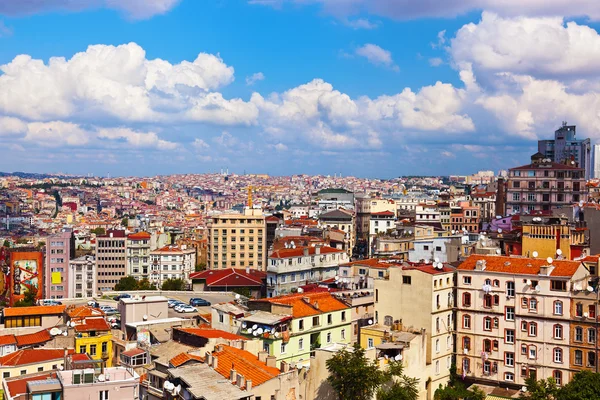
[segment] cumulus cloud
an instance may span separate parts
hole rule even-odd
[[[250,76],[246,77],[246,84],[249,86],[251,86],[255,84],[256,82],[264,80],[265,78],[264,74],[262,72],[258,72],[256,73],[255,73]]]
[[[437,67],[443,64],[443,60],[439,57],[433,57],[428,60],[429,64],[434,67]]]
[[[347,19],[343,21],[344,24],[349,27],[356,30],[363,29],[370,30],[378,28],[381,24],[378,22],[373,22],[366,18],[358,18],[356,19]]]
[[[362,57],[366,58],[370,63],[379,66],[385,66],[390,68],[396,71],[400,71],[399,70],[398,66],[394,64],[391,53],[390,51],[386,50],[375,44],[368,43],[360,47],[355,50],[355,54]]]
[[[0,0],[0,14],[13,16],[28,15],[43,12],[61,11],[76,12],[92,8],[105,8],[114,9],[123,12],[129,17],[133,19],[145,19],[150,17],[168,12],[178,4],[180,0],[87,0],[83,1],[73,0]]]
[[[104,139],[122,141],[130,145],[135,148],[165,150],[175,150],[179,145],[176,143],[160,139],[155,132],[138,132],[128,128],[102,128],[98,130],[97,135],[98,139]]]

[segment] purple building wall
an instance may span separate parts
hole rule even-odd
[[[68,286],[69,282],[68,276],[69,272],[69,262],[75,249],[73,247],[74,244],[72,230],[68,228],[64,228],[61,232],[51,235],[47,238],[46,249],[46,265],[44,298],[49,299],[56,299],[67,298],[69,290]]]

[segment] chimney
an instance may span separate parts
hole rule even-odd
[[[260,351],[259,353],[258,351],[258,360],[262,363],[266,363],[266,358],[267,360],[268,353],[264,351]]]
[[[309,255],[309,249],[308,247],[304,247],[303,250],[303,256],[306,257]]]
[[[269,367],[276,367],[276,357],[274,356],[267,356],[266,361],[266,365]]]
[[[246,268],[246,274],[250,274],[250,268],[248,265]]]
[[[554,266],[552,265],[544,265],[540,267],[540,270],[539,275],[545,276],[549,276],[553,270],[554,268]]]
[[[252,389],[252,382],[251,380],[247,380],[246,383],[246,391],[251,391]]]
[[[230,371],[230,381],[235,384],[236,382],[237,384],[237,373],[235,369],[233,369],[233,362],[232,365],[232,369]]]
[[[214,356],[212,358],[212,365],[213,369],[217,369],[218,365],[218,357]]]
[[[500,216],[504,216],[505,212],[505,182],[503,177],[499,177],[497,181],[497,191],[496,196],[495,213]]]
[[[246,381],[244,377],[240,374],[237,374],[237,379],[236,384],[240,389],[243,388],[246,383]]]
[[[212,353],[207,351],[206,353],[205,360],[206,364],[210,366],[212,365]]]

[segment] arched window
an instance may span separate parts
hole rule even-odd
[[[470,372],[470,362],[469,358],[465,358],[467,357],[463,358],[462,367],[463,367],[463,371],[465,374]]]
[[[535,345],[532,345],[528,346],[528,357],[529,359],[536,360],[537,358],[537,348]]]
[[[556,300],[558,301],[554,301],[554,315],[562,315],[563,313],[563,305],[562,301]],[[560,372],[559,370],[558,372]]]
[[[576,306],[576,316],[578,317],[582,317],[583,315],[583,304],[581,303],[577,303]]]
[[[463,328],[468,329],[472,328],[471,327],[471,319],[470,315],[464,315],[463,318]]]
[[[498,300],[500,299],[499,295],[494,295],[493,300],[493,304],[494,306],[498,306],[500,301]]]
[[[561,348],[554,348],[553,355],[554,353],[554,362],[557,363],[562,363],[563,361],[563,352]]]
[[[492,306],[493,299],[492,295],[488,294],[487,294],[485,295],[484,296],[484,307],[489,308],[493,307]]]
[[[522,297],[521,302],[521,307],[527,309],[529,304],[529,299],[526,297]]]
[[[553,373],[553,377],[557,385],[562,385],[562,372],[558,370],[554,370]]]
[[[533,322],[529,323],[529,336],[535,337],[536,335],[537,337],[537,323]]]
[[[483,344],[483,351],[489,353],[492,351],[492,343],[490,339],[484,339]]]
[[[557,323],[554,327],[553,332],[554,330],[554,338],[557,339],[562,339],[563,337],[563,329],[562,325],[558,324]]]
[[[448,293],[447,300],[447,305],[448,307],[452,307],[453,305],[453,297],[452,293]]]
[[[493,320],[493,325],[494,329],[497,329],[499,326],[499,320],[496,316]]]
[[[499,341],[498,340],[494,340],[493,343],[493,350],[498,350]]]
[[[488,278],[489,279],[485,279],[485,285],[487,285],[491,286],[491,282],[492,283],[490,279]]]
[[[582,342],[583,340],[583,328],[578,326],[575,329],[575,336],[574,341],[578,342]]]
[[[492,321],[491,317],[484,317],[483,329],[486,331],[491,331],[492,327]]]
[[[493,282],[493,286],[495,287],[499,287],[500,285],[500,281],[496,279]]]
[[[471,294],[467,292],[463,293],[463,306],[466,307],[470,307],[471,305]]]
[[[470,344],[471,342],[469,337],[465,336],[464,336],[462,341],[463,349],[471,350],[470,349]]]

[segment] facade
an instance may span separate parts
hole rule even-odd
[[[45,298],[50,299],[59,299],[69,297],[69,262],[75,253],[75,242],[72,229],[68,228],[63,228],[60,232],[50,235],[47,239],[46,266]]]
[[[111,328],[103,316],[98,317],[89,317],[77,320],[74,327],[75,333],[75,351],[80,354],[87,354],[93,360],[104,360],[106,367],[111,367],[113,358],[112,343],[112,337]]]
[[[155,284],[160,288],[163,282],[169,279],[182,279],[190,287],[192,283],[190,276],[195,270],[196,260],[196,252],[194,248],[188,248],[186,245],[178,246],[169,245],[162,248],[152,251],[149,258],[151,263],[152,272],[150,276],[150,282]]]
[[[324,213],[319,216],[319,221],[322,226],[328,228],[341,230],[345,235],[344,242],[349,256],[352,256],[352,252],[355,244],[356,233],[355,232],[355,223],[354,212],[342,209],[334,209],[334,210]]]
[[[90,255],[91,256],[83,256],[71,260],[69,264],[69,286],[68,298],[92,298],[98,293],[97,289],[96,270],[96,262],[95,257]]]
[[[599,179],[600,177],[600,144],[594,144],[591,148],[591,157],[592,173],[590,177],[591,178],[595,179]]]
[[[250,297],[257,298],[265,297],[265,291],[266,285],[265,283],[267,274],[265,272],[253,269],[238,269],[230,268],[221,270],[207,270],[196,272],[190,274],[194,291],[215,291],[220,292],[241,289],[247,290]]]
[[[446,263],[458,261],[461,255],[462,235],[436,237],[429,239],[414,240],[412,244],[413,248],[408,251],[408,260],[411,262],[431,262],[437,258],[441,262]]]
[[[248,267],[252,269],[265,270],[267,249],[266,244],[266,226],[265,217],[260,209],[252,209],[246,208],[243,214],[223,214],[214,216],[208,225],[209,237],[207,264],[209,269],[238,268],[244,268]]]
[[[480,224],[480,208],[467,201],[459,201],[457,205],[451,208],[450,220],[451,218],[450,226],[452,231],[464,231],[473,233],[475,232],[479,232]]]
[[[127,262],[127,272],[128,276],[132,276],[138,280],[145,279],[143,278],[150,279],[151,261],[150,257],[151,243],[151,235],[146,232],[138,232],[127,236],[126,254]]]
[[[328,211],[335,210],[340,208],[352,209],[354,206],[354,194],[351,192],[342,188],[330,188],[326,189],[323,189],[317,192],[315,200],[317,204],[321,210]]]
[[[32,374],[37,372],[58,370],[59,366],[64,366],[64,362],[67,355],[73,354],[73,350],[53,349],[22,349],[2,357],[0,357],[0,373],[3,379],[23,375]]]
[[[571,319],[571,303],[574,289],[588,281],[589,272],[581,262],[530,258],[472,255],[457,268],[457,347],[456,352],[458,373],[468,380],[486,381],[495,385],[511,386],[518,388],[525,384],[525,379],[533,373],[540,380],[552,377],[561,385],[568,383],[572,376]]]
[[[538,141],[538,152],[542,154],[545,158],[549,158],[556,163],[562,163],[566,160],[570,161],[574,161],[577,166],[585,171],[584,179],[590,179],[592,171],[591,154],[591,142],[589,138],[581,140],[576,139],[576,125],[568,126],[565,121],[562,126],[555,132],[555,136],[553,140],[542,140]]]
[[[269,256],[267,270],[267,296],[270,297],[291,293],[291,290],[311,282],[317,282],[335,277],[339,265],[348,262],[349,258],[345,251],[326,246],[318,246],[311,246],[280,249],[274,252]]]
[[[381,235],[386,235],[390,231],[395,230],[395,212],[389,211],[383,211],[371,213],[369,224],[369,254],[373,255],[374,249],[374,240],[376,236]]]
[[[125,325],[140,322],[148,322],[156,320],[162,320],[168,318],[168,311],[167,298],[162,296],[147,296],[143,299],[137,296],[130,298],[124,298],[119,301],[118,308],[121,318],[121,329],[125,330]]]
[[[386,278],[374,280],[375,296],[375,315],[374,322],[380,325],[385,326],[390,330],[405,327],[409,327],[414,331],[420,331],[425,337],[426,354],[424,367],[427,371],[423,374],[428,376],[431,380],[427,387],[428,398],[432,398],[433,393],[439,386],[447,383],[450,376],[449,370],[453,360],[455,319],[454,318],[454,270],[448,267],[434,268],[432,264],[390,266]],[[367,341],[363,347],[370,348],[376,344]]]
[[[587,190],[584,169],[570,164],[562,164],[554,162],[548,162],[546,157],[538,152],[531,157],[531,164],[510,169],[506,192],[506,211],[509,215],[529,213],[540,211],[549,211],[555,208],[568,207],[574,203],[587,200]]]
[[[126,263],[126,239],[125,232],[121,230],[108,230],[105,235],[96,237],[96,248],[97,280],[98,292],[112,291],[121,278],[125,277],[127,272]]]

